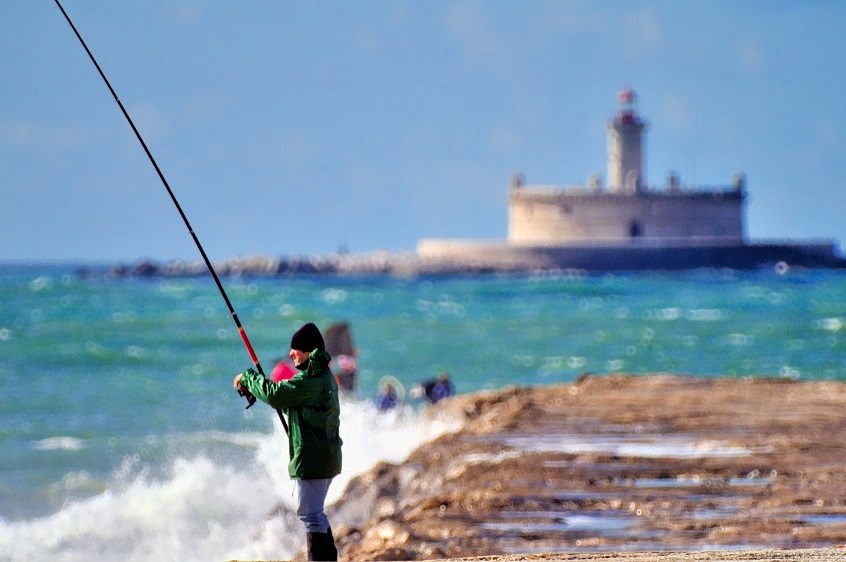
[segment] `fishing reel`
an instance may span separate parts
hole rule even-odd
[[[238,391],[239,396],[244,396],[249,404],[244,409],[248,409],[256,403],[256,399],[249,391],[245,386],[239,385]]]

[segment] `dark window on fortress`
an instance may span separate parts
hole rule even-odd
[[[633,221],[629,227],[629,233],[630,237],[634,238],[642,236],[642,229],[641,225],[637,221]]]

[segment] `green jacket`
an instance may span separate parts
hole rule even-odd
[[[283,412],[288,422],[289,465],[288,472],[290,477],[296,479],[315,479],[332,478],[340,473],[342,462],[342,442],[339,432],[339,422],[340,410],[337,384],[328,366],[330,358],[327,352],[315,349],[303,365],[297,367],[301,370],[291,379],[275,383],[267,379],[252,368],[243,373],[240,382],[258,399]]]

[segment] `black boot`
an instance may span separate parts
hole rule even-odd
[[[338,555],[331,527],[328,527],[327,532],[326,554],[327,556],[326,561],[331,562],[337,562],[337,555]]]
[[[309,561],[332,562],[337,562],[337,552],[331,532],[331,528],[327,533],[307,533],[307,558]]]
[[[316,533],[306,532],[306,538],[307,560],[312,562],[319,559],[315,557],[319,552],[319,538],[316,538],[318,534]]]

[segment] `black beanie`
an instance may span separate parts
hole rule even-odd
[[[317,326],[313,323],[307,323],[295,332],[291,339],[291,348],[299,351],[311,353],[315,349],[324,350],[324,340]]]

